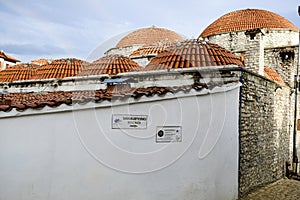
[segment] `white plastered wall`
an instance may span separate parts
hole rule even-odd
[[[112,105],[107,101],[100,104],[88,104],[84,106],[75,106],[74,111],[68,111],[68,106],[63,106],[59,109],[44,109],[40,111],[26,111],[21,114],[13,111],[9,113],[0,113],[1,121],[0,144],[0,199],[20,200],[49,199],[57,200],[62,199],[68,200],[97,199],[113,200],[117,199],[144,200],[166,200],[199,199],[222,200],[237,199],[238,193],[238,104],[239,86],[228,89],[220,89],[219,92],[201,95],[197,92],[168,94],[164,98],[155,96],[150,98],[143,97],[138,100],[128,99],[128,102],[117,102]],[[148,117],[146,129],[111,129],[112,114],[123,114],[144,115]],[[157,126],[180,126],[182,130],[182,142],[156,143],[156,136]],[[75,110],[84,107],[88,109]]]

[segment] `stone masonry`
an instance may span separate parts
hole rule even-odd
[[[269,67],[277,71],[277,72],[283,79],[286,83],[292,87],[293,87],[294,77],[296,73],[297,60],[298,56],[298,46],[290,46],[288,47],[269,48],[265,48],[264,53],[264,60],[265,64],[264,65]]]
[[[258,73],[258,74],[263,76],[264,74],[264,46],[263,44],[264,40],[264,35],[261,31],[260,29],[253,29],[255,30],[250,30],[245,32],[247,39],[246,38],[245,53],[245,62],[247,67],[251,70]]]
[[[207,37],[206,39],[242,56],[244,60],[247,70],[242,76],[240,120],[240,144],[239,189],[241,197],[257,187],[273,182],[283,177],[285,173],[285,160],[292,161],[292,154],[294,119],[294,80],[298,58],[299,32],[286,29],[260,29],[241,31],[236,31],[218,34]],[[264,65],[276,71],[282,78],[287,85],[281,86],[264,78],[262,71]],[[297,142],[298,157],[299,157],[300,141]],[[300,139],[299,133],[298,140]]]
[[[298,58],[299,33],[296,31],[287,30],[283,29],[260,29],[261,32],[256,35],[251,36],[251,30],[245,31],[236,31],[228,33],[223,33],[210,36],[206,38],[211,42],[219,45],[235,53],[245,55],[245,64],[247,68],[255,72],[259,73],[259,68],[257,67],[258,59],[261,60],[258,62],[263,62],[262,65],[272,68],[280,74],[285,82],[292,86],[296,67]],[[262,72],[260,69],[260,74]]]
[[[273,182],[283,177],[285,173],[285,161],[291,159],[290,150],[290,138],[292,131],[292,124],[291,117],[294,109],[288,105],[292,104],[293,98],[290,87],[281,86],[254,73],[247,71],[242,75],[240,121],[240,143],[239,190],[241,196],[247,193],[258,186],[264,185],[268,183]]]

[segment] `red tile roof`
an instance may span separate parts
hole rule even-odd
[[[33,79],[41,79],[58,78],[62,78],[76,76],[78,72],[82,66],[87,65],[87,62],[78,59],[72,58],[68,58],[66,59],[62,59],[54,60],[51,62],[38,68],[37,72],[36,73],[32,78]]]
[[[269,79],[282,85],[284,85],[285,84],[281,76],[274,70],[270,68],[265,66],[264,69],[264,76]]]
[[[0,111],[10,112],[14,108],[19,111],[23,111],[29,108],[36,109],[40,109],[46,106],[56,107],[62,104],[70,105],[79,104],[85,104],[91,102],[99,103],[106,100],[109,101],[119,99],[134,98],[136,99],[145,96],[150,97],[155,95],[162,96],[167,93],[188,92],[192,89],[199,91],[205,88],[212,88],[218,85],[213,85],[209,86],[204,84],[195,84],[190,86],[170,87],[160,87],[138,88],[131,88],[121,91],[114,92],[113,90],[105,89],[107,90],[85,91],[75,91],[71,92],[63,91],[58,92],[38,93],[31,92],[29,93],[10,93],[4,95],[5,99],[5,103],[0,98]]]
[[[9,55],[3,52],[5,51],[1,50],[0,51],[0,58],[4,58],[2,59],[9,61],[16,63],[16,62],[20,62],[21,61],[17,59],[12,56]]]
[[[143,69],[137,64],[137,63],[133,61],[128,57],[126,57],[122,55],[116,54],[112,54],[114,55],[107,55],[82,68],[81,72],[77,75],[80,76],[93,75],[104,74],[115,75],[115,74],[127,72],[132,71],[139,71]]]
[[[163,51],[164,51],[165,47],[161,46],[154,46],[150,45],[152,46],[145,46],[138,49],[134,51],[134,52],[130,54],[130,58],[142,57],[152,55],[154,56]]]
[[[167,47],[172,45],[173,43],[174,42],[165,41],[161,41],[156,43],[148,45],[145,45],[136,50],[130,54],[130,58],[142,57],[149,56],[155,56],[159,53],[165,50]]]
[[[200,35],[200,37],[205,37],[216,34],[237,31],[254,29],[261,28],[280,28],[293,30],[298,31],[297,27],[285,18],[275,13],[269,11],[257,9],[247,9],[243,10],[239,10],[225,14],[216,20],[205,29]]]
[[[31,62],[32,64],[41,65],[39,66],[49,64],[54,61],[52,59],[48,59],[42,58],[41,59],[33,60]]]
[[[171,46],[164,51],[160,53],[154,58],[150,62],[145,68],[145,70],[157,70],[175,68],[188,68],[192,67],[213,66],[217,66],[234,64],[240,66],[244,66],[244,64],[239,57],[235,55],[229,51],[215,44],[193,39],[195,40],[188,40]]]
[[[168,40],[172,42],[181,41],[184,39],[178,34],[173,31],[163,28],[151,27],[149,28],[145,28],[139,29],[129,34],[120,40],[116,47],[120,47],[136,45],[140,44],[143,45],[147,45],[164,40]]]
[[[19,80],[27,80],[31,79],[34,74],[35,74],[37,69],[40,66],[33,64],[22,63],[11,67],[9,67],[4,70],[0,71],[0,82],[11,82]]]

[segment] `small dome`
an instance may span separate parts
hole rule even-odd
[[[277,84],[283,85],[285,84],[281,76],[274,70],[270,68],[265,66],[264,69],[264,76],[269,79],[273,81],[279,83]]]
[[[216,20],[205,29],[200,35],[200,37],[206,37],[212,35],[223,33],[227,33],[229,32],[246,30],[260,28],[268,28],[273,29],[271,28],[278,29],[276,28],[298,31],[297,27],[285,18],[275,13],[269,11],[257,9],[246,9],[242,10],[234,11],[224,15]]]
[[[218,66],[234,64],[240,66],[244,66],[244,64],[239,57],[235,55],[229,51],[215,44],[194,39],[192,40],[187,40],[183,42],[179,43],[168,48],[164,51],[160,53],[154,58],[150,62],[145,68],[145,70],[158,70],[174,68],[188,68],[193,67],[214,66]]]
[[[31,64],[23,63],[10,67],[9,67],[2,71],[0,71],[0,82],[11,82],[21,80],[27,80],[31,79],[31,77],[35,75],[36,71],[39,66],[34,64]]]
[[[132,71],[139,71],[142,69],[137,63],[133,61],[128,57],[126,57],[122,55],[116,54],[111,54],[113,55],[108,55],[101,58],[97,60],[83,68],[81,72],[77,75],[80,76],[95,75],[104,74],[115,75],[115,74],[127,72]]]
[[[138,45],[150,45],[150,44],[165,40],[172,42],[174,42],[179,41],[179,42],[183,41],[183,38],[178,34],[173,31],[163,28],[151,27],[149,28],[143,28],[132,32],[120,40],[116,47],[120,47]]]
[[[72,58],[68,58],[66,59],[59,59],[51,61],[47,64],[44,65],[38,68],[36,75],[31,78],[34,79],[43,79],[58,78],[62,78],[76,76],[78,72],[82,66],[87,64],[87,62],[78,59]]]
[[[172,45],[175,42],[161,41],[156,43],[148,45],[145,45],[139,48],[130,54],[130,58],[144,57],[151,56],[155,56],[159,53],[165,50],[165,48],[166,48]]]

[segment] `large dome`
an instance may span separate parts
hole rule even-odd
[[[221,33],[225,33],[235,31],[239,31],[260,28],[278,28],[287,29],[291,30],[298,31],[297,27],[285,18],[275,13],[269,11],[257,9],[246,9],[244,10],[240,10],[231,12],[222,16],[215,21],[206,28],[200,35],[200,37],[205,37]]]
[[[120,40],[116,47],[120,47],[138,45],[148,45],[162,41],[167,41],[174,42],[179,41],[179,42],[183,41],[183,38],[178,34],[173,31],[163,28],[152,27],[148,28],[143,28],[132,32]]]

